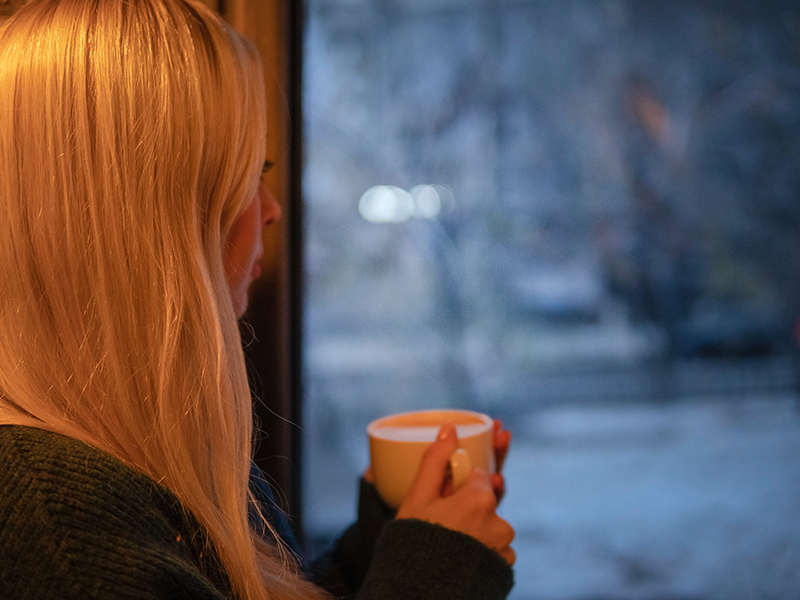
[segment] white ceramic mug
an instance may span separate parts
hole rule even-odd
[[[435,440],[442,425],[449,422],[456,426],[459,448],[449,460],[454,489],[458,488],[468,476],[473,467],[479,467],[490,473],[495,473],[495,459],[492,441],[493,421],[488,415],[470,411],[441,409],[395,414],[373,421],[367,428],[370,446],[371,467],[377,490],[386,503],[393,508],[398,508],[413,483],[425,451]]]

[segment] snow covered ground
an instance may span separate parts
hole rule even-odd
[[[516,585],[511,597],[516,600],[682,599],[777,600],[800,598],[800,414],[796,397],[724,401],[693,400],[675,404],[610,407],[573,407],[536,412],[514,425],[515,440],[505,468],[509,491],[500,511],[516,527]]]

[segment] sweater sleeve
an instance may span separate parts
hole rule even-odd
[[[347,529],[329,550],[311,564],[309,571],[312,581],[336,597],[351,597],[359,590],[368,572],[377,542],[385,526],[393,520],[395,512],[382,501],[373,485],[361,479],[360,484],[357,517],[357,521]]]
[[[412,519],[394,520],[394,511],[381,500],[373,486],[361,479],[357,522],[346,531],[330,551],[313,564],[312,571],[313,580],[335,596],[354,598],[358,600],[401,600],[437,598],[459,600],[503,600],[513,585],[513,571],[501,556],[472,537],[434,524]]]
[[[45,432],[16,430],[15,435],[2,426],[4,431],[0,445],[0,476],[4,485],[0,507],[0,588],[2,597],[19,600],[136,599],[148,600],[185,599],[221,600],[226,596],[228,585],[210,547],[171,494],[111,457],[73,440]]]
[[[477,540],[465,534],[426,522],[410,519],[395,520],[385,528],[378,542],[370,569],[357,596],[358,600],[404,600],[437,598],[443,600],[503,600],[513,587],[513,571],[506,561],[498,554]]]

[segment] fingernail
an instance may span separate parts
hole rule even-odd
[[[455,426],[449,423],[445,423],[441,428],[437,438],[439,441],[445,440],[455,435]]]

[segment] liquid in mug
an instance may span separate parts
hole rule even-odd
[[[433,426],[386,426],[377,428],[372,431],[372,435],[377,438],[393,441],[406,442],[423,442],[430,443],[435,441],[441,426],[437,425]],[[485,424],[481,423],[472,423],[466,424],[456,425],[457,438],[466,438],[481,433],[485,428]]]

